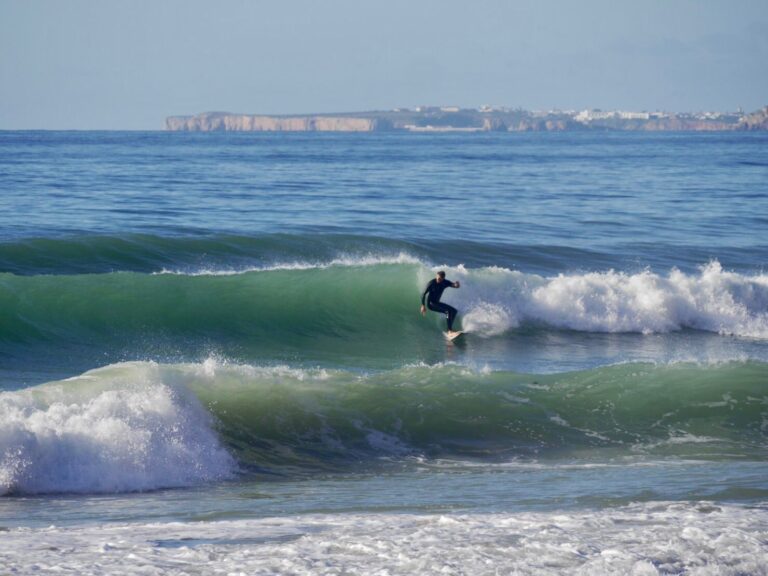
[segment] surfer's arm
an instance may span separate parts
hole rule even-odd
[[[460,283],[459,281],[455,281],[450,284],[452,288],[460,288]]]
[[[420,311],[422,315],[426,315],[426,311],[425,300],[427,294],[430,290],[433,281],[430,281],[423,292],[421,298],[421,304]]]
[[[430,281],[427,285],[421,296],[421,304],[423,309],[425,305],[425,299],[427,294],[430,290],[431,286],[434,281]]]

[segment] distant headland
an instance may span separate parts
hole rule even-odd
[[[756,131],[768,130],[768,106],[751,113],[737,112],[709,112],[687,113],[586,110],[561,110],[535,111],[485,106],[476,109],[447,106],[423,106],[411,109],[401,108],[385,111],[303,115],[257,115],[209,112],[191,116],[174,116],[166,118],[166,129],[170,131],[242,131],[265,132],[363,132],[386,131],[409,132],[466,132],[589,131]]]

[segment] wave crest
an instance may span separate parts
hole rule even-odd
[[[234,462],[220,444],[213,429],[213,418],[184,387],[163,382],[157,365],[146,363],[107,367],[61,383],[49,384],[18,392],[0,393],[0,493],[95,492],[131,491],[183,486],[229,477],[234,469]]]

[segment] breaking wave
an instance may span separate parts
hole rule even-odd
[[[149,274],[129,272],[67,276],[20,276],[0,273],[0,340],[13,345],[62,340],[89,345],[161,338],[166,342],[207,338],[304,350],[331,345],[368,345],[373,354],[383,330],[406,351],[443,323],[436,314],[426,323],[418,314],[420,292],[436,269],[404,254],[390,256],[337,259],[324,263],[290,263],[257,270],[207,270],[188,273]],[[462,289],[446,291],[444,300],[459,308],[463,329],[483,337],[495,337],[522,327],[590,332],[663,333],[691,329],[758,339],[768,338],[768,275],[731,273],[714,261],[691,275],[675,269],[664,275],[647,270],[634,274],[612,271],[544,276],[497,267],[445,267],[451,280],[461,280]]]
[[[67,380],[0,394],[0,493],[81,492],[134,491],[195,484],[228,478],[238,473],[287,475],[342,470],[361,465],[446,459],[493,461],[621,457],[764,458],[768,420],[765,392],[768,365],[755,362],[737,362],[714,365],[678,364],[669,365],[625,364],[578,372],[535,376],[502,371],[472,370],[457,365],[413,366],[369,374],[338,370],[232,365],[212,360],[199,364],[166,365],[144,362],[111,365]]]

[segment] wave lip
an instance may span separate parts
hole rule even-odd
[[[222,447],[214,432],[212,417],[185,388],[162,382],[158,376],[158,365],[145,363],[138,365],[117,365],[90,372],[82,376],[21,391],[0,393],[0,494],[18,493],[29,494],[59,492],[92,493],[138,491],[185,486],[231,477],[235,469],[235,462]]]
[[[235,271],[267,269],[286,263],[327,263],[335,260],[342,261],[363,260],[381,255],[388,259],[403,253],[423,252],[419,245],[409,241],[363,236],[332,234],[311,234],[307,235],[269,234],[250,236],[227,235],[175,236],[169,237],[130,233],[110,236],[104,235],[70,236],[59,238],[30,238],[7,241],[0,240],[0,271],[24,276],[47,274],[64,275],[121,272],[155,273],[161,270],[175,272]]]
[[[397,254],[385,255],[371,253],[354,255],[341,255],[326,261],[304,261],[300,260],[259,266],[249,266],[238,268],[204,268],[189,270],[169,269],[165,268],[154,274],[159,275],[204,276],[230,276],[257,272],[322,270],[335,267],[363,267],[396,264],[421,264],[419,259],[405,252],[401,252]]]

